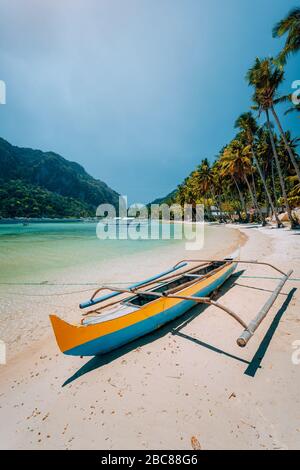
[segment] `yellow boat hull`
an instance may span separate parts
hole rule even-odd
[[[63,353],[68,355],[89,356],[104,354],[125,344],[147,334],[183,314],[195,305],[195,301],[163,297],[155,300],[126,315],[96,324],[78,326],[69,324],[55,315],[51,315],[50,318],[57,342],[60,349]],[[219,288],[232,274],[237,265],[233,262],[226,265],[211,275],[183,289],[177,294],[185,296],[193,296],[204,297],[209,295],[215,290]]]

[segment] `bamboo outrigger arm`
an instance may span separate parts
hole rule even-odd
[[[192,274],[188,274],[190,273],[202,266],[203,265],[197,265],[182,272],[178,274],[174,272],[183,268],[189,263],[178,263],[169,270],[164,272],[145,280],[129,286],[128,285],[127,289],[131,289],[139,287],[143,287],[144,288],[153,284],[156,282],[164,282],[174,278],[174,277],[181,276],[189,275],[191,277],[195,276]],[[111,293],[98,298],[95,296],[102,291],[108,290],[105,285],[99,288],[94,292],[89,300],[80,304],[79,307],[82,309],[92,306],[112,298],[120,294],[115,288]],[[204,276],[198,276],[199,278]]]
[[[293,270],[289,270],[280,280],[277,286],[269,298],[259,312],[255,318],[251,320],[249,324],[238,338],[236,343],[241,347],[245,347],[252,336],[262,321],[266,316],[270,309],[274,303],[280,292],[285,283],[292,274]]]
[[[106,286],[106,289],[116,291],[120,293],[128,293],[141,296],[149,296],[157,298],[172,298],[176,299],[189,300],[198,303],[206,304],[215,306],[219,308],[227,313],[232,317],[246,329],[247,325],[237,314],[227,307],[220,303],[213,300],[209,297],[205,297],[187,296],[179,295],[168,293],[161,293],[149,291],[140,291],[136,289],[125,289]]]
[[[226,312],[245,328],[247,328],[247,326],[245,322],[234,312],[230,309],[222,304],[213,300],[208,297],[185,296],[175,295],[166,295],[166,297],[171,298],[183,299],[205,304],[212,305]]]
[[[112,290],[110,289],[106,289],[105,286],[102,286],[94,292],[91,298],[87,301],[80,304],[79,307],[82,309],[92,306],[96,304],[112,298],[120,294],[115,288],[111,293],[102,297],[96,298],[96,295],[103,290]],[[169,274],[182,268],[188,264],[184,262],[182,263],[178,262],[175,266],[168,270],[152,277],[143,281],[139,282],[128,287],[129,288],[135,288],[148,285],[154,281],[160,279]]]
[[[260,324],[266,316],[269,311],[280,293],[284,285],[293,272],[293,270],[290,270],[286,273],[272,264],[265,262],[260,262],[256,260],[242,260],[235,259],[231,260],[235,263],[244,264],[255,264],[268,266],[278,272],[283,276],[269,298],[260,310],[256,316],[256,317],[251,320],[237,340],[237,344],[241,347],[245,347],[250,339],[253,335]],[[208,260],[182,260],[177,263],[188,262],[205,262]],[[231,315],[241,323],[238,319],[239,317],[235,314]],[[218,305],[214,304],[226,311],[220,304]],[[222,260],[212,260],[215,262],[218,262]],[[174,268],[177,266],[175,264]]]
[[[269,263],[265,262],[260,262],[256,260],[242,260],[227,258],[224,259],[227,261],[229,261],[240,264],[253,264],[264,265],[270,267],[278,272],[284,276],[286,276],[286,273],[281,270],[273,265]],[[174,269],[178,266],[176,265],[184,262],[188,263],[189,262],[223,262],[224,260],[216,259],[216,260],[196,259],[198,260],[192,259],[185,259],[187,260],[182,260],[177,263],[177,264],[173,266],[173,270]]]

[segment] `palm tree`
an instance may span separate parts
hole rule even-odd
[[[300,197],[300,183],[294,180],[296,179],[295,176],[289,176],[288,179],[292,184],[295,183],[294,186],[289,193],[289,197],[292,202],[295,206],[298,205],[299,205]]]
[[[275,25],[273,29],[273,37],[281,37],[287,33],[287,36],[285,45],[283,49],[278,56],[278,60],[279,64],[284,65],[289,55],[293,54],[300,50],[300,8],[296,7],[289,12],[285,18],[284,18]]]
[[[299,146],[300,142],[300,138],[298,137],[292,137],[290,131],[286,131],[288,132],[285,132],[285,137],[287,141],[295,156],[297,163],[299,162],[299,156],[297,153],[297,147]],[[287,154],[286,153],[285,145],[283,139],[281,138],[278,143],[278,147],[283,158],[285,166],[289,170],[289,174],[293,174],[294,172],[294,168]]]
[[[253,100],[258,106],[260,111],[271,110],[279,129],[281,135],[292,163],[295,169],[297,176],[300,182],[300,170],[295,157],[291,149],[285,136],[285,134],[275,109],[275,105],[283,101],[286,101],[287,97],[277,97],[277,91],[284,78],[284,72],[275,65],[273,60],[269,58],[261,59],[257,58],[253,66],[249,70],[246,76],[248,83],[254,87],[255,91],[253,96]]]
[[[220,221],[226,220],[224,219],[222,208],[222,196],[223,184],[223,180],[221,172],[220,163],[219,161],[215,161],[211,169],[212,176],[213,182],[212,187],[212,191],[215,203],[219,211],[220,217]]]
[[[186,189],[184,184],[180,184],[179,186],[178,184],[176,195],[176,202],[177,202],[183,207],[185,202],[186,194]]]
[[[253,171],[251,159],[251,150],[249,146],[244,146],[242,142],[237,139],[235,139],[226,147],[222,158],[224,167],[230,173],[236,177],[245,181],[247,187],[254,207],[257,211],[262,222],[262,224],[265,224],[265,220],[254,193],[249,182],[247,175],[251,175]]]
[[[285,146],[292,163],[296,172],[298,178],[300,183],[300,170],[293,151],[286,137],[286,134],[283,129],[281,123],[275,110],[274,105],[271,106],[271,111],[274,117],[278,127]]]
[[[270,205],[273,213],[275,217],[278,228],[282,227],[283,225],[280,221],[276,210],[271,197],[266,181],[259,163],[254,149],[255,141],[255,137],[258,131],[258,126],[256,121],[251,112],[247,112],[242,114],[241,114],[235,123],[235,128],[238,128],[244,133],[245,139],[250,148],[254,163],[258,170],[261,179]]]
[[[241,209],[245,214],[247,220],[247,211],[245,199],[241,188],[239,182],[241,175],[237,175],[237,170],[233,164],[233,162],[229,162],[227,157],[223,156],[226,148],[226,146],[222,151],[218,164],[219,162],[220,175],[225,182],[227,177],[232,180],[237,191],[240,201]],[[230,188],[229,180],[227,183],[228,188]],[[242,217],[239,218],[242,219]]]
[[[248,80],[249,84],[253,86],[255,90],[252,98],[260,114],[263,110],[266,115],[267,122],[273,154],[276,164],[283,196],[291,225],[291,229],[294,227],[294,223],[286,192],[285,183],[281,169],[275,144],[269,113],[270,108],[274,109],[273,105],[276,100],[275,95],[277,89],[283,78],[283,72],[277,67],[275,67],[271,60],[267,58],[262,60],[257,58],[252,68],[250,68],[246,76]],[[300,172],[296,161],[293,156],[292,162],[295,168],[297,176],[300,182]]]
[[[277,195],[275,174],[274,169],[274,160],[272,148],[270,138],[269,131],[265,123],[259,128],[257,132],[256,151],[257,158],[260,163],[260,167],[262,168],[263,174],[268,186],[268,180],[272,187],[272,192],[274,204],[277,213],[278,212],[277,203],[278,199]]]
[[[211,190],[213,183],[213,175],[211,171],[210,165],[207,159],[206,158],[201,161],[201,163],[198,167],[197,172],[197,182],[199,186],[201,193],[205,195],[209,193]]]
[[[186,178],[185,179],[183,185],[182,184],[183,188],[181,191],[180,196],[180,200],[182,203],[183,199],[185,203],[194,205],[195,203],[195,199],[190,182],[191,178],[191,176],[190,176]]]
[[[193,176],[193,181],[192,183],[195,189],[195,191],[198,195],[198,199],[202,197],[206,205],[209,218],[211,218],[211,198],[214,197],[213,184],[214,186],[214,176],[209,163],[207,159],[205,158],[198,167],[196,171]]]
[[[282,167],[286,183],[289,203],[292,208],[299,205],[299,199],[298,195],[300,184],[298,180],[297,175],[295,175],[294,169],[286,153],[284,143],[282,139],[279,139],[277,146],[277,150],[280,162]],[[286,137],[289,143],[295,154],[298,161],[297,148],[300,142],[300,138],[291,138],[290,132],[286,132]]]

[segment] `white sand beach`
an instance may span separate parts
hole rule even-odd
[[[186,316],[102,359],[69,357],[60,353],[44,315],[35,332],[36,317],[30,317],[31,327],[24,333],[25,341],[15,339],[16,352],[10,350],[8,364],[0,367],[0,449],[192,449],[199,446],[203,449],[300,449],[300,365],[292,363],[293,342],[300,339],[300,310],[299,281],[289,280],[268,315],[246,348],[240,349],[235,342],[242,328],[223,312],[213,307],[196,307]],[[286,229],[254,228],[249,227],[238,228],[248,239],[241,249],[241,259],[256,259],[273,263],[284,270],[295,269],[292,278],[300,278],[300,234]],[[228,281],[219,298],[248,321],[255,315],[276,284],[276,280],[242,276],[278,277],[278,273],[252,265],[244,273],[241,265],[237,270],[240,275]],[[56,307],[60,315],[72,321],[80,318],[70,307],[70,302],[75,305],[89,293],[78,292],[73,295],[56,297],[52,302],[36,298],[44,312]],[[155,259],[149,257],[133,275],[142,278],[154,270]],[[206,256],[223,255],[221,245],[210,249]],[[158,270],[166,264],[167,258],[158,259]],[[183,255],[173,251],[170,260],[175,261]],[[236,235],[232,245],[237,245],[240,237]],[[214,230],[229,230],[221,225]],[[118,273],[120,279],[125,272]]]

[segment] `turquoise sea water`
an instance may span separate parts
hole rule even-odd
[[[32,223],[25,226],[21,224],[0,224],[0,283],[43,281],[43,277],[51,278],[51,274],[57,278],[60,272],[66,269],[78,271],[87,265],[96,266],[117,258],[129,257],[142,252],[148,253],[160,248],[182,243],[182,240],[173,240],[174,226],[170,226],[171,240],[125,240],[98,239],[96,235],[96,223],[69,222],[71,223]]]
[[[239,239],[238,231],[223,227],[205,226],[205,237],[203,250],[187,251],[184,239],[174,239],[175,226],[167,224],[172,234],[170,239],[131,239],[101,240],[96,237],[96,223],[69,222],[67,223],[32,223],[25,226],[21,224],[0,224],[0,338],[7,343],[10,356],[16,354],[49,331],[49,315],[54,313],[73,322],[77,322],[81,315],[77,305],[91,296],[95,289],[102,285],[129,285],[164,271],[180,260],[228,254],[237,246]],[[166,224],[159,226],[166,228]]]
[[[69,222],[67,223],[32,223],[28,225],[16,224],[0,224],[0,284],[4,286],[12,283],[37,283],[58,281],[63,279],[71,283],[77,280],[99,280],[107,273],[111,266],[114,266],[114,278],[118,272],[119,266],[126,266],[129,277],[134,277],[135,266],[151,264],[151,268],[155,273],[156,267],[156,260],[162,261],[164,256],[168,264],[168,259],[176,261],[185,253],[185,239],[174,239],[174,230],[178,229],[172,224],[159,224],[160,235],[162,228],[170,230],[170,239],[99,239],[96,235],[96,223]],[[231,230],[220,227],[205,226],[205,238],[204,251],[214,253],[219,248],[225,249],[232,245],[237,238],[236,231]],[[188,257],[195,257],[195,252],[191,251],[186,253]],[[127,230],[124,226],[123,232]],[[171,252],[171,258],[168,257]]]

